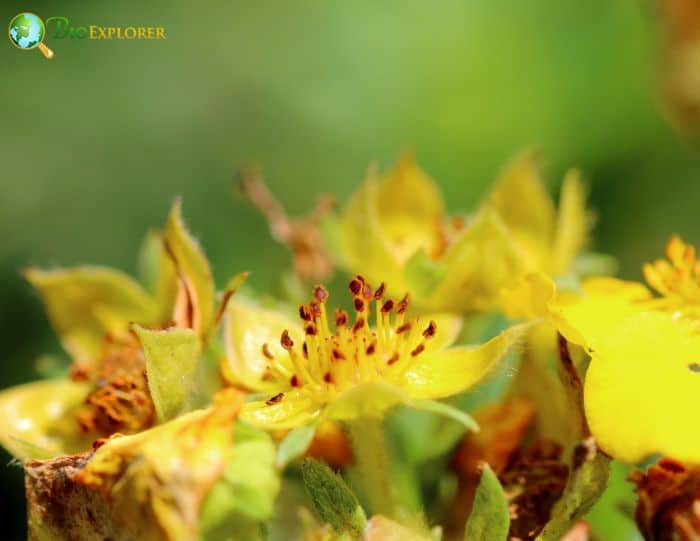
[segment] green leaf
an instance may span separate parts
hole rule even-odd
[[[570,529],[572,525],[588,511],[600,497],[606,488],[610,470],[611,459],[595,450],[593,439],[588,439],[579,446],[579,450],[584,450],[593,456],[584,460],[583,464],[573,471],[562,496],[552,510],[551,519],[537,538],[537,541],[558,541]]]
[[[165,228],[164,239],[166,249],[174,261],[179,279],[179,293],[175,308],[174,318],[179,327],[192,327],[201,338],[205,339],[214,321],[215,286],[208,260],[199,244],[186,229],[181,213],[181,202],[178,198],[173,205]]]
[[[348,533],[352,539],[359,540],[363,539],[363,533],[367,520],[364,512],[355,496],[339,476],[322,463],[313,459],[306,459],[302,466],[302,475],[305,486],[317,512],[323,521],[329,523],[337,533]]]
[[[127,331],[130,321],[147,326],[156,322],[158,311],[156,303],[138,283],[126,274],[110,268],[94,266],[83,266],[72,268],[46,271],[30,268],[25,271],[24,276],[39,292],[45,305],[48,316],[64,347],[75,360],[90,364],[99,355],[105,335],[111,332],[122,333]]]
[[[466,526],[464,541],[503,541],[507,540],[510,524],[508,503],[498,478],[485,462],[482,466],[482,474],[477,488],[471,513]]]
[[[305,453],[312,441],[317,427],[317,423],[313,423],[297,428],[289,432],[280,444],[277,453],[277,467],[281,469],[291,462]]]
[[[189,405],[190,396],[193,390],[200,348],[200,343],[196,334],[190,329],[149,330],[133,324],[133,329],[136,333],[141,343],[146,359],[146,369],[149,389],[156,411],[158,421],[162,423],[175,417],[184,411]]]
[[[417,400],[410,403],[413,408],[437,414],[454,420],[464,426],[467,430],[478,431],[479,427],[477,423],[470,415],[463,411],[448,404],[442,402],[431,400]]]

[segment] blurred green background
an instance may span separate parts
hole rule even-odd
[[[32,10],[44,18],[62,14],[74,24],[165,26],[167,41],[90,41],[46,38],[56,57],[47,62],[38,51],[18,52],[7,40],[0,50],[4,69],[0,191],[0,337],[4,346],[0,388],[35,378],[34,361],[43,352],[60,352],[36,296],[20,278],[21,267],[101,263],[133,272],[141,238],[149,227],[161,225],[175,195],[184,195],[184,215],[212,259],[219,284],[235,271],[252,270],[253,285],[268,289],[288,262],[287,254],[269,238],[264,221],[233,188],[236,169],[249,162],[261,165],[269,184],[295,214],[309,208],[320,190],[341,198],[351,192],[372,160],[389,167],[402,148],[413,147],[422,166],[440,183],[452,210],[469,208],[477,202],[504,162],[524,145],[541,148],[548,182],[554,193],[566,167],[580,166],[591,187],[591,204],[598,212],[595,248],[620,256],[622,276],[638,277],[640,263],[659,254],[667,236],[674,231],[700,242],[699,154],[664,122],[657,100],[658,18],[654,5],[632,0],[443,1],[355,2],[302,1],[209,3],[119,2],[3,3],[4,21],[21,11]],[[21,469],[1,466],[3,529],[5,539],[23,538]]]

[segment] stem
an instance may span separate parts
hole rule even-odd
[[[391,479],[390,466],[385,444],[383,431],[379,420],[367,418],[360,418],[346,423],[351,440],[360,487],[366,498],[371,509],[371,514],[381,514],[391,518],[395,515],[396,506]]]

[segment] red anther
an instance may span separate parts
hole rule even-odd
[[[394,352],[392,356],[387,360],[387,365],[391,366],[392,365],[398,361],[400,357],[398,352]]]
[[[411,351],[411,356],[415,357],[416,356],[423,352],[425,349],[425,345],[422,343],[415,348],[415,349]]]
[[[273,405],[278,403],[281,402],[284,397],[284,393],[280,392],[269,399],[266,402],[267,405]]]
[[[345,311],[338,308],[336,308],[335,311],[335,317],[336,327],[341,327],[346,325],[348,320],[348,315]]]
[[[396,334],[401,334],[411,329],[412,325],[410,322],[407,322],[402,325],[396,329]]]
[[[398,302],[396,310],[398,314],[402,314],[405,313],[409,305],[410,299],[409,295],[407,292],[406,295]]]
[[[436,333],[436,323],[432,320],[431,320],[428,326],[422,333],[422,336],[426,338],[427,339],[432,338]]]
[[[321,285],[316,285],[313,289],[313,296],[314,300],[318,303],[322,303],[326,302],[329,296],[328,291]]]
[[[333,383],[334,379],[332,373],[329,371],[323,375],[324,382],[329,383]]]
[[[356,332],[363,328],[365,324],[365,319],[361,317],[357,319],[357,320],[353,326],[353,332]]]
[[[289,334],[288,330],[285,329],[282,334],[280,341],[282,347],[287,350],[291,350],[294,345],[294,343]]]
[[[374,293],[374,298],[375,300],[379,300],[384,296],[385,288],[385,284],[383,281]]]
[[[391,312],[394,306],[394,301],[390,299],[388,299],[382,306],[380,311],[384,314]]]
[[[270,352],[269,347],[267,343],[262,344],[262,352],[265,357],[270,360],[273,360],[274,358],[273,354]]]
[[[359,280],[355,279],[351,280],[349,284],[349,288],[351,293],[354,295],[358,295],[360,292],[362,288],[362,284]]]
[[[305,321],[310,321],[312,317],[311,314],[309,307],[306,305],[301,305],[299,308],[299,314],[301,319]]]
[[[355,298],[354,301],[354,306],[356,311],[361,313],[364,309],[364,304],[363,300],[359,298]]]
[[[301,383],[297,374],[293,374],[290,379],[290,384],[291,386],[296,388],[301,387]]]

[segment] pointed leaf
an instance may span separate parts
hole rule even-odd
[[[537,154],[532,151],[525,151],[513,159],[506,167],[489,196],[488,201],[499,214],[509,229],[527,236],[531,242],[541,246],[549,246],[553,239],[555,220],[555,207],[552,199],[542,182],[537,162]]]
[[[178,198],[173,205],[165,228],[164,239],[166,247],[176,266],[179,282],[179,290],[174,317],[176,324],[181,327],[193,328],[202,339],[206,339],[214,320],[215,287],[210,267],[206,257],[199,244],[186,229],[181,213],[181,202]]]
[[[570,476],[563,494],[552,510],[551,519],[537,538],[537,541],[559,541],[571,528],[578,519],[585,515],[602,494],[606,488],[609,475],[611,458],[598,453],[594,448],[589,451],[594,456],[585,458],[583,463]],[[588,445],[595,445],[590,439]]]
[[[340,253],[345,267],[353,272],[361,271],[370,282],[378,283],[384,281],[390,289],[389,292],[394,295],[403,295],[405,291],[403,272],[398,254],[394,250],[390,239],[381,226],[378,216],[378,201],[379,183],[376,171],[370,170],[367,178],[352,196],[340,215],[337,231],[340,244],[338,249]]]
[[[127,332],[130,321],[148,325],[155,323],[158,315],[158,311],[155,301],[129,276],[119,271],[103,267],[90,266],[46,271],[31,269],[25,270],[25,277],[40,293],[50,320],[64,347],[76,361],[91,364],[99,353],[106,334]]]
[[[429,352],[416,357],[402,377],[402,387],[413,398],[440,398],[450,396],[464,391],[476,384],[486,377],[521,339],[531,325],[526,323],[511,327],[484,344],[474,347],[456,347],[445,350]]]
[[[325,465],[313,459],[306,459],[302,466],[302,475],[304,484],[317,512],[323,521],[329,523],[337,533],[348,533],[353,540],[361,540],[366,523],[366,516],[357,499],[341,478]]]
[[[508,503],[498,478],[486,463],[483,463],[481,476],[470,515],[466,527],[464,541],[507,541],[510,523]]]
[[[567,174],[562,184],[558,217],[553,249],[553,259],[551,271],[556,274],[560,274],[569,271],[576,256],[586,245],[593,219],[591,214],[586,210],[586,190],[580,178],[580,173],[576,170],[571,170]]]
[[[150,229],[143,241],[139,257],[139,267],[141,280],[148,292],[155,298],[158,308],[158,322],[167,322],[171,319],[177,295],[178,281],[173,261],[168,255],[165,247],[162,232]]]
[[[183,412],[190,405],[189,401],[194,385],[194,381],[200,350],[199,339],[191,329],[150,330],[134,325],[133,328],[141,343],[146,359],[146,369],[149,389],[156,411],[158,421],[162,423],[175,417]]]

